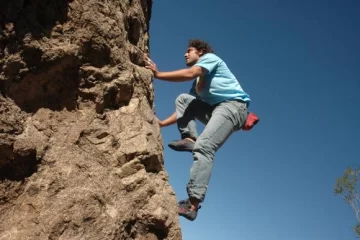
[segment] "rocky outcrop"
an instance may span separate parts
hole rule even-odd
[[[181,233],[178,220],[176,199],[163,166],[162,142],[158,124],[154,115],[154,97],[151,73],[144,68],[144,54],[148,52],[151,0],[108,0],[104,1],[88,0],[67,1],[63,0],[5,0],[0,2],[0,195],[0,239],[181,239]]]

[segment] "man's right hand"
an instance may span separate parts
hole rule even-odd
[[[156,118],[158,122],[160,127],[165,127],[176,123],[177,119],[176,118],[176,112],[175,112],[167,118],[163,120],[162,121],[157,118]]]
[[[156,65],[150,58],[146,56],[145,59],[145,63],[146,63],[145,67],[148,69],[150,69],[153,73],[155,78],[157,76],[158,70]]]

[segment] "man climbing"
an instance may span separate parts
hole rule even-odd
[[[170,143],[169,147],[177,151],[188,151],[193,153],[193,164],[190,171],[190,177],[187,187],[188,199],[180,201],[178,211],[179,215],[184,217],[192,221],[196,219],[200,203],[204,201],[213,165],[214,154],[224,143],[229,136],[235,131],[242,129],[247,122],[250,127],[258,121],[256,114],[254,119],[249,117],[247,110],[250,100],[249,95],[245,93],[236,78],[231,72],[223,60],[214,54],[210,45],[203,40],[189,40],[189,44],[185,55],[186,65],[190,68],[167,72],[159,72],[156,65],[148,57],[146,68],[150,69],[153,73],[155,78],[162,80],[173,82],[180,82],[194,80],[192,87],[189,94],[182,94],[177,97],[176,102],[176,112],[166,119],[159,122],[160,126],[167,126],[176,122],[181,135],[181,139]],[[201,135],[198,136],[195,124],[195,119],[199,120],[206,125]]]

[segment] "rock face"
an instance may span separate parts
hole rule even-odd
[[[176,199],[163,166],[162,141],[154,113],[154,97],[151,73],[144,68],[144,53],[148,53],[148,31],[152,0],[67,0],[1,0],[0,5],[0,206],[0,239],[154,239],[182,239],[178,220]]]

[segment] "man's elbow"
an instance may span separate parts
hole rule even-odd
[[[190,68],[188,72],[188,77],[192,79],[196,78],[202,75],[201,68],[200,70],[196,68]]]

